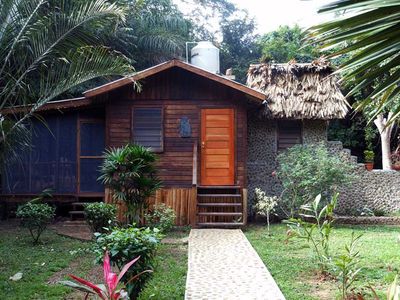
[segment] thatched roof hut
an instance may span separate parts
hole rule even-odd
[[[269,116],[275,118],[306,119],[321,119],[325,120],[345,117],[348,111],[348,104],[338,85],[338,78],[332,75],[333,69],[326,60],[318,60],[311,63],[302,63],[290,62],[286,64],[265,64],[251,65],[248,71],[247,85],[250,87],[265,93],[267,102],[265,113]]]

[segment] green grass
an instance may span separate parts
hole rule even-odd
[[[16,227],[11,227],[0,230],[0,299],[62,299],[62,297],[70,292],[69,289],[58,284],[49,284],[47,283],[53,274],[69,266],[76,256],[70,254],[69,251],[87,247],[88,243],[59,236],[52,231],[48,230],[44,232],[41,238],[42,243],[38,245],[32,245],[32,241],[27,230]],[[87,259],[83,259],[75,271],[78,275],[84,273],[91,268],[92,259],[88,256]],[[18,272],[22,272],[23,276],[21,280],[17,281],[12,281],[8,279]]]
[[[268,268],[288,300],[329,299],[335,299],[339,296],[336,280],[323,278],[318,274],[314,258],[310,249],[305,241],[293,240],[286,243],[286,225],[279,224],[271,227],[272,236],[268,236],[265,227],[253,226],[247,228],[245,234]],[[366,286],[370,283],[383,298],[387,288],[394,278],[395,274],[400,271],[400,227],[372,226],[368,227],[356,226],[342,226],[334,229],[332,234],[331,249],[332,254],[338,254],[342,251],[345,244],[349,242],[352,231],[363,235],[358,245],[361,260],[360,265],[362,269],[359,280],[355,284],[357,290],[366,294],[367,299],[373,299],[369,290]]]

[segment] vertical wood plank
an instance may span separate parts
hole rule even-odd
[[[247,217],[248,211],[247,213],[248,197],[248,193],[247,188],[243,188],[242,191],[242,196],[243,206],[242,204],[243,210],[243,221],[244,225],[247,225]]]

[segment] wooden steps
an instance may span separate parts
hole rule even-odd
[[[236,228],[244,225],[244,219],[243,210],[244,208],[242,195],[240,186],[197,186],[196,226],[199,227],[215,228],[228,227]]]
[[[78,220],[82,220],[85,218],[84,207],[84,205],[88,202],[74,202],[70,205],[72,205],[72,209],[69,213],[71,221]]]

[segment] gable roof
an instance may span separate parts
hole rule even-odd
[[[337,76],[332,75],[334,68],[325,60],[321,59],[310,63],[300,63],[290,62],[286,64],[265,64],[251,65],[248,71],[247,83],[249,87],[256,89],[266,94],[267,106],[266,104],[265,114],[271,117],[276,118],[306,119],[323,119],[325,120],[345,117],[348,111],[349,106],[345,98],[340,89]]]
[[[249,95],[261,101],[261,102],[265,100],[265,94],[259,91],[237,82],[195,66],[176,59],[171,60],[144,70],[136,73],[131,76],[123,78],[117,80],[92,89],[88,90],[83,93],[86,98],[93,97],[113,90],[132,83],[174,67],[177,67],[219,83]]]

